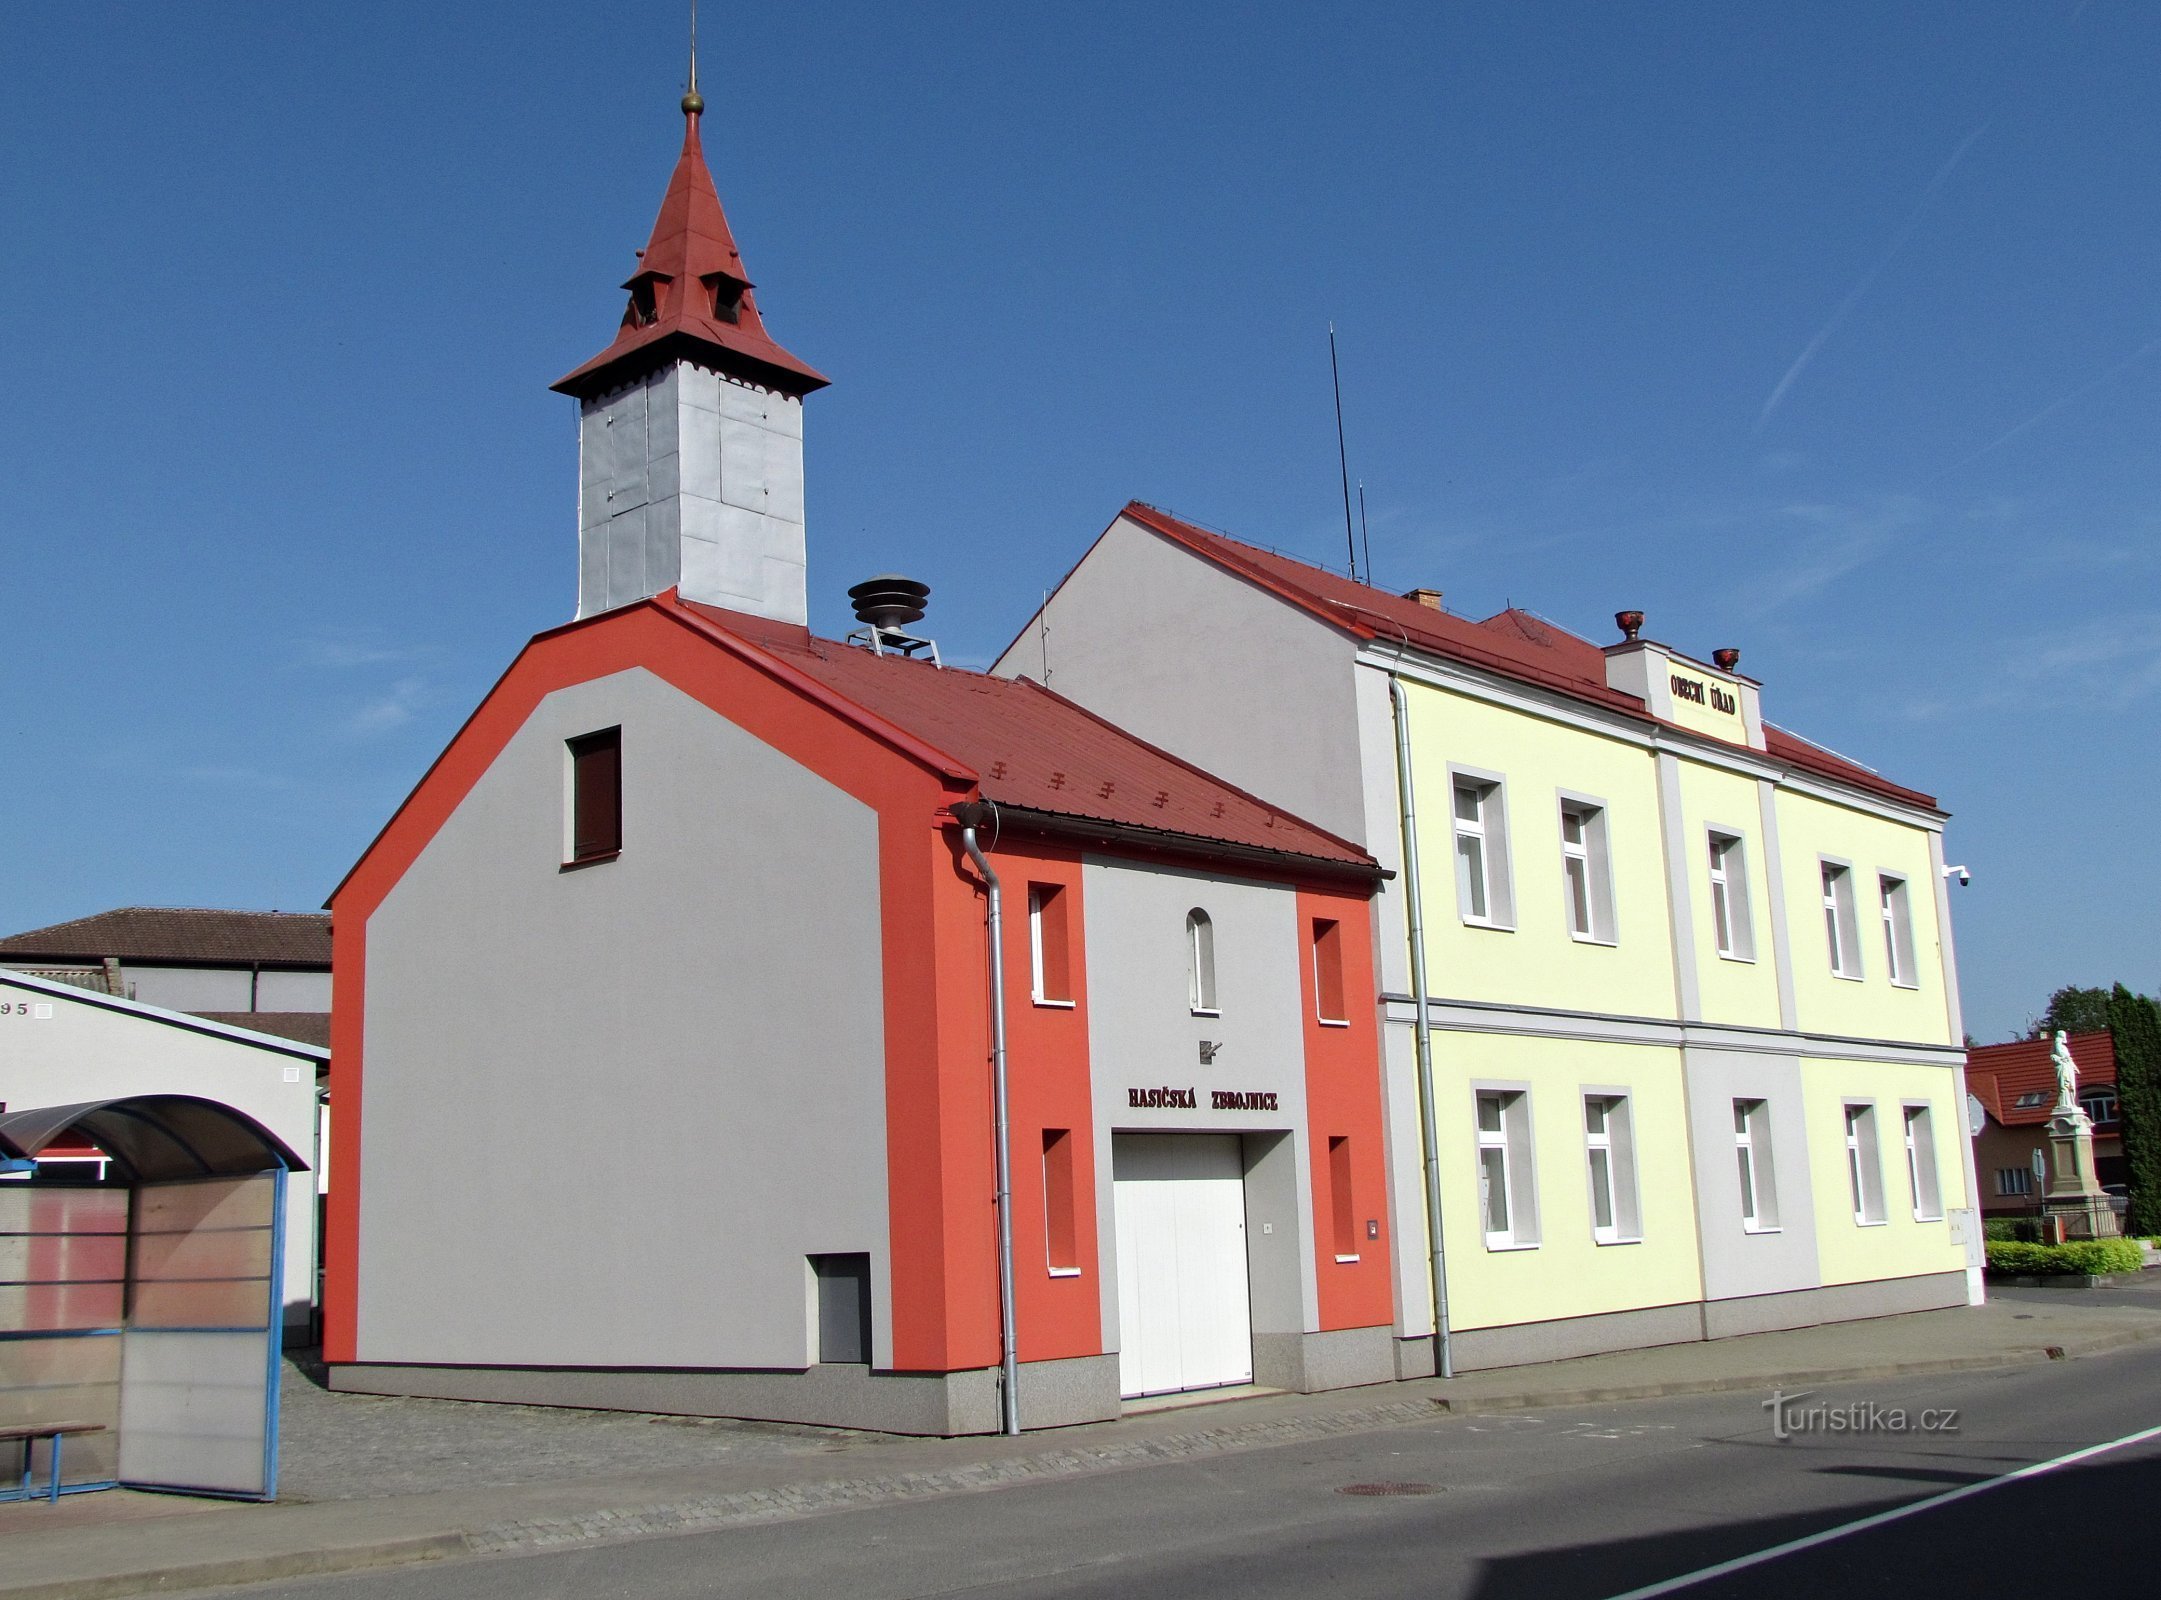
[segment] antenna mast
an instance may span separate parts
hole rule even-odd
[[[1332,380],[1339,451],[1339,471],[1341,475],[1347,550],[1351,576],[1354,581],[1358,578],[1357,550],[1353,535],[1349,484],[1343,422],[1335,330],[1331,319],[1328,325]]]
[[[1357,485],[1358,499],[1359,527],[1367,584],[1371,584],[1373,580],[1369,533],[1367,523],[1366,503],[1363,483],[1361,479]]]

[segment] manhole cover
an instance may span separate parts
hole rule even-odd
[[[1426,1482],[1377,1482],[1352,1484],[1339,1487],[1336,1492],[1343,1495],[1375,1497],[1386,1496],[1417,1496],[1441,1493],[1440,1486]]]

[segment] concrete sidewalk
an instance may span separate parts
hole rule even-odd
[[[1020,1437],[930,1440],[713,1423],[709,1442],[688,1453],[675,1434],[698,1440],[704,1425],[603,1413],[540,1412],[555,1446],[555,1476],[533,1477],[530,1449],[497,1407],[359,1399],[362,1405],[431,1407],[416,1435],[410,1416],[390,1410],[384,1432],[447,1473],[443,1484],[414,1482],[402,1492],[367,1493],[381,1475],[357,1470],[344,1496],[257,1506],[116,1491],[0,1508],[0,1597],[84,1600],[701,1530],[1113,1470],[1495,1411],[1724,1391],[1752,1392],[2075,1358],[2161,1337],[2161,1310],[2144,1294],[2119,1299],[2099,1291],[2079,1301],[2005,1294],[1983,1308],[1934,1312],[1310,1396],[1264,1394],[1129,1415],[1124,1420]],[[337,1477],[288,1443],[287,1477],[337,1493]],[[602,1446],[581,1456],[577,1441],[589,1436]]]

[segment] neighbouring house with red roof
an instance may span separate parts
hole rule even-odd
[[[2046,1127],[2058,1097],[2052,1038],[1975,1047],[1968,1051],[1967,1080],[1970,1093],[1986,1115],[1973,1143],[1983,1210],[1988,1216],[2014,1216],[2038,1213],[2048,1185],[2045,1163],[2053,1157]],[[2078,1073],[2077,1100],[2092,1121],[2095,1180],[2105,1188],[2126,1183],[2112,1034],[2101,1030],[2067,1035],[2067,1044]],[[2036,1156],[2045,1164],[2037,1174]]]
[[[1252,1382],[1300,1391],[1393,1378],[1396,1364],[1370,902],[1382,875],[1369,850],[1130,734],[1042,685],[935,665],[887,614],[846,644],[805,628],[800,404],[824,380],[767,336],[699,152],[694,99],[683,149],[614,345],[557,385],[581,404],[580,616],[531,640],[335,892],[334,1162],[325,1354],[338,1389],[754,1416],[944,1434],[1115,1417],[1125,1396]]]

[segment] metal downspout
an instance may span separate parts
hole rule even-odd
[[[1445,1255],[1426,958],[1423,922],[1421,872],[1409,735],[1409,707],[1400,677],[1391,671],[1389,679],[1393,709],[1404,850],[1404,870],[1415,1017],[1414,1036],[1423,1151],[1424,1188],[1438,1376],[1454,1377]]]
[[[1002,893],[1000,879],[979,847],[975,823],[965,821],[961,833],[962,845],[987,884],[987,921],[990,952],[990,1012],[994,1094],[996,1210],[1001,1340],[1001,1432],[1009,1436],[1019,1434],[1015,1300],[1011,1215],[1011,1178],[1004,968],[1002,934]]]

